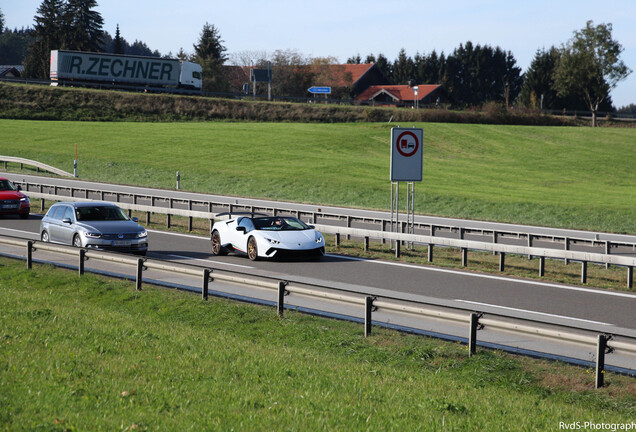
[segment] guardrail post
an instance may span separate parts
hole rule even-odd
[[[493,230],[493,244],[497,244],[498,240],[498,232]],[[493,255],[497,255],[497,252],[495,251],[493,251]]]
[[[81,249],[80,248],[79,253],[78,272],[79,276],[83,276],[85,268],[85,257],[86,251],[85,249]]]
[[[582,261],[581,264],[581,282],[582,284],[586,284],[587,282],[587,263],[586,261]]]
[[[528,248],[531,248],[533,244],[533,236],[532,234],[528,234]],[[533,256],[529,254],[528,257],[529,260],[532,260]]]
[[[461,248],[461,264],[464,268],[465,267],[467,266],[467,262],[468,252],[467,248]]]
[[[283,317],[284,309],[284,298],[288,293],[285,288],[287,286],[287,282],[281,280],[278,284],[278,291],[277,312],[278,316],[282,318]]]
[[[432,244],[428,244],[427,256],[428,262],[433,262],[433,255],[434,245]]]
[[[32,269],[32,259],[33,245],[33,241],[27,241],[27,269]]]
[[[599,388],[603,387],[604,383],[605,365],[605,355],[608,351],[607,342],[611,339],[611,335],[599,334],[598,337],[597,349],[596,364],[596,371],[595,388]]]
[[[564,243],[564,247],[566,251],[568,251],[570,247],[570,239],[566,237],[565,236]],[[567,258],[565,258],[565,264],[566,266],[569,265],[569,259]]]
[[[46,199],[42,198],[40,200],[40,210],[43,211],[45,206],[45,200]]]
[[[136,283],[136,289],[137,291],[141,291],[142,287],[142,275],[144,267],[143,265],[145,260],[143,258],[139,258],[137,261]]]
[[[629,266],[627,269],[627,288],[630,289],[633,287],[633,266]]]
[[[192,230],[193,221],[193,217],[191,216],[189,216],[188,221],[188,231],[191,232]],[[192,211],[192,201],[190,200],[188,200],[188,210],[191,211]]]
[[[504,272],[505,266],[505,254],[504,252],[500,252],[499,259],[499,270],[500,272]]]
[[[395,257],[398,258],[400,257],[401,251],[401,240],[400,242],[399,240],[395,242]]]
[[[208,294],[211,270],[209,269],[204,269],[203,271],[202,292],[202,299],[204,300],[208,300]]]
[[[539,268],[539,275],[540,277],[544,277],[545,271],[545,257],[543,256],[540,257]]]
[[[369,248],[369,237],[364,237],[364,245],[363,247],[365,252],[368,252]]]
[[[477,339],[477,332],[480,328],[484,328],[479,324],[479,320],[483,315],[480,313],[471,313],[470,318],[469,343],[469,357],[476,353]]]
[[[606,241],[605,244],[605,253],[606,255],[610,255],[611,248],[611,244],[610,241]],[[606,263],[605,265],[606,269],[609,269],[610,265],[610,263]]]
[[[364,338],[368,337],[371,333],[372,327],[372,317],[374,297],[366,296],[365,299],[365,318],[364,327],[365,325],[364,334]]]
[[[337,233],[335,235],[335,247],[339,247],[340,245],[340,235],[341,234]]]

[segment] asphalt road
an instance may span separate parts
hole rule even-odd
[[[316,262],[288,262],[266,261],[252,262],[245,258],[237,256],[215,257],[211,255],[210,240],[206,237],[150,230],[149,237],[150,248],[148,256],[196,265],[239,269],[257,273],[278,274],[295,278],[329,281],[391,291],[452,301],[480,311],[497,313],[551,322],[568,322],[576,326],[587,327],[610,333],[625,333],[636,334],[635,294],[533,281],[433,267],[329,255]],[[0,219],[0,234],[33,239],[38,239],[39,215],[33,215],[27,220],[9,217]]]

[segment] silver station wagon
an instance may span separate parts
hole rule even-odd
[[[102,249],[129,252],[145,256],[148,248],[147,231],[137,223],[137,218],[132,219],[120,208],[114,204],[106,202],[60,202],[53,205],[42,219],[40,227],[40,237],[42,241],[47,242],[73,245],[77,247],[93,249]]]

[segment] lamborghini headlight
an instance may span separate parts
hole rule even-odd
[[[269,243],[273,245],[276,245],[280,244],[280,241],[275,240],[268,238],[265,239],[269,242]]]
[[[319,244],[322,243],[323,243],[324,239],[322,235],[320,233],[316,233],[316,235],[315,242]]]

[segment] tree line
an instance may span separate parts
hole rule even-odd
[[[515,105],[544,110],[566,110],[614,111],[609,92],[632,72],[620,58],[623,48],[612,36],[612,24],[595,25],[589,20],[583,29],[576,31],[571,39],[560,47],[537,50],[529,68],[523,74],[512,52],[496,47],[465,42],[448,54],[433,52],[409,56],[403,48],[393,62],[381,54],[369,54],[364,59],[358,54],[347,59],[349,64],[374,63],[391,83],[398,84],[442,84],[456,107],[479,106],[489,102],[508,106]],[[162,56],[139,40],[130,45],[121,35],[118,24],[114,37],[103,29],[103,18],[95,9],[98,3],[94,0],[43,0],[34,18],[34,29],[5,29],[4,15],[0,9],[0,64],[24,64],[26,77],[48,78],[50,50],[60,49],[154,56]],[[206,22],[192,53],[186,53],[182,47],[177,54],[168,53],[165,57],[174,57],[202,64],[204,75],[204,90],[214,92],[237,91],[230,86],[234,71],[227,65],[270,67],[273,72],[272,93],[281,96],[307,96],[306,89],[313,85],[329,85],[329,82],[346,80],[334,57],[312,58],[293,50],[278,50],[271,54],[258,51],[247,51],[229,56],[218,28]],[[339,89],[331,97],[347,99],[351,96],[347,90]],[[626,111],[633,109],[633,105],[622,109]]]

